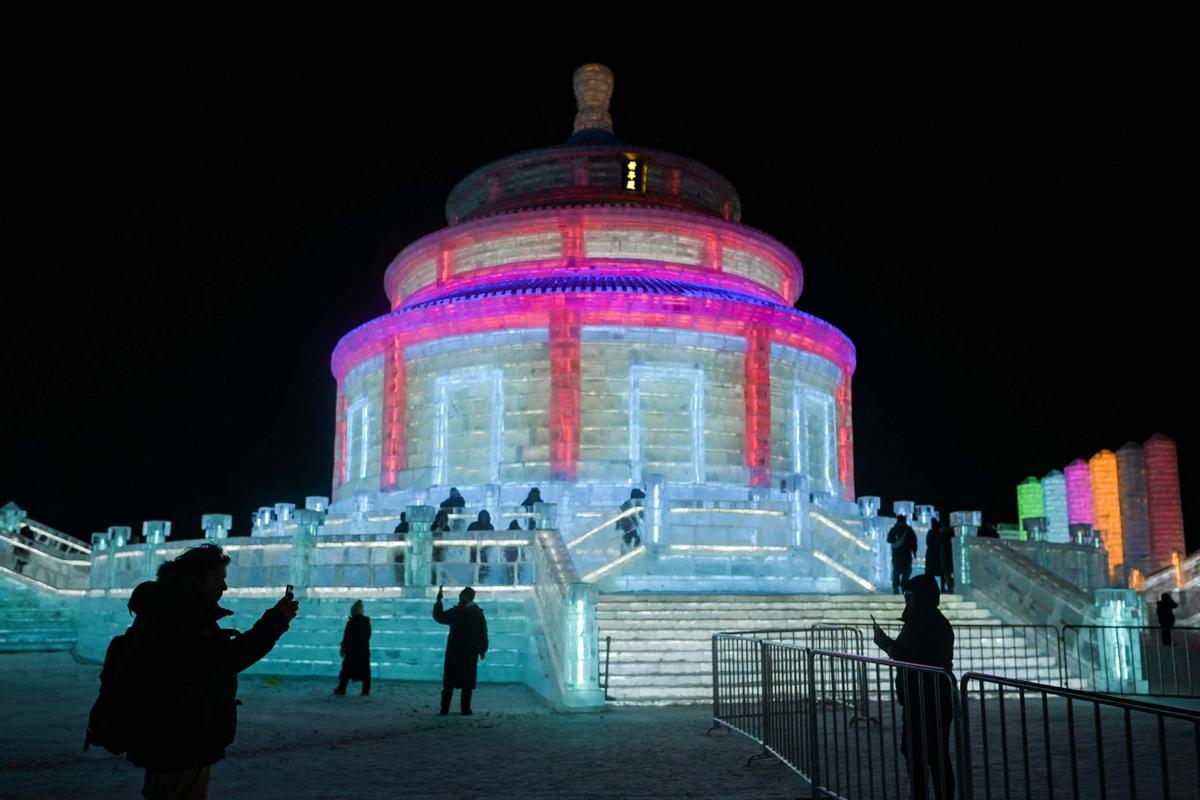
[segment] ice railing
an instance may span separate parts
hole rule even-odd
[[[91,565],[91,548],[73,537],[25,517],[23,513],[10,518],[6,517],[0,527],[0,568],[7,576],[38,589],[58,594],[80,594],[88,587],[88,575]]]
[[[534,605],[545,636],[554,681],[561,704],[568,707],[603,705],[604,697],[599,685],[599,632],[596,611],[596,589],[592,585],[582,582],[559,532],[553,529],[537,529],[533,547],[536,578],[533,591]]]
[[[226,515],[216,522],[206,517],[206,539],[220,545],[231,559],[227,573],[230,596],[256,596],[282,592],[291,583],[301,595],[317,596],[348,593],[384,595],[400,594],[404,587],[454,586],[475,585],[495,589],[528,589],[534,581],[531,531],[449,532],[436,536],[429,531],[436,510],[426,506],[409,506],[410,533],[327,533],[324,512],[296,508],[284,526],[287,535],[266,537],[227,537],[231,519]],[[196,540],[169,540],[169,523],[147,523],[144,542],[129,543],[127,527],[94,536],[90,581],[85,572],[84,586],[98,593],[128,593],[141,581],[154,579],[159,564],[200,543]]]

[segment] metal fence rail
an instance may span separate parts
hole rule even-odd
[[[812,785],[824,796],[866,798],[951,797],[955,787],[955,765],[950,746],[957,735],[955,724],[956,685],[952,673],[934,667],[814,649],[810,677],[812,725]]]
[[[735,730],[763,747],[763,754],[776,757],[812,785],[814,797],[863,798],[951,798],[957,788],[965,798],[1054,797],[1091,800],[1109,797],[1195,798],[1200,784],[1200,714],[1179,708],[972,671],[963,676],[960,688],[949,671],[813,646],[824,637],[839,636],[848,650],[860,645],[861,636],[816,627],[714,634],[713,639],[713,726]],[[1030,642],[1044,642],[1046,634],[1041,630],[1028,636]]]
[[[1200,792],[1200,715],[1184,709],[969,672],[961,677],[960,720],[960,780],[966,800],[974,798],[1053,797],[1093,800],[1111,797],[1185,798],[1194,800]]]

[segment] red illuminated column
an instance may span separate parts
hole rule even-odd
[[[836,394],[838,458],[838,479],[842,485],[845,498],[851,501],[855,501],[854,470],[854,450],[852,416],[851,377],[848,372],[844,372]]]
[[[381,460],[381,490],[388,491],[396,489],[398,471],[406,468],[405,432],[407,399],[406,394],[406,374],[403,341],[398,337],[391,337],[386,345],[384,367],[384,385]]]
[[[1170,564],[1172,551],[1186,553],[1176,444],[1169,438],[1161,434],[1155,434],[1146,441],[1143,448],[1146,472],[1148,505],[1151,570],[1160,569]]]
[[[746,463],[750,471],[750,486],[765,486],[770,484],[770,434],[771,414],[770,391],[770,344],[769,329],[764,324],[752,324],[747,327],[747,347],[744,362],[745,439]]]
[[[549,314],[549,342],[551,377],[549,421],[551,479],[576,481],[580,448],[581,356],[579,310],[556,307]]]
[[[337,384],[336,396],[335,429],[333,483],[331,494],[333,500],[339,499],[341,485],[345,484],[346,462],[346,443],[347,425],[346,418],[348,407],[347,399],[344,393],[342,381],[340,379]]]

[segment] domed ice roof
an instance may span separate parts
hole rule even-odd
[[[586,64],[574,72],[574,86],[578,107],[573,135],[559,145],[525,151],[484,165],[457,183],[446,201],[446,217],[451,225],[504,212],[550,206],[620,205],[683,210],[734,222],[740,221],[740,200],[733,186],[717,172],[698,162],[665,151],[628,144],[615,135],[608,110],[613,88],[613,74],[600,64]],[[634,189],[626,188],[629,164],[637,176]]]

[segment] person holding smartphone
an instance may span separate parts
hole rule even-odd
[[[290,585],[281,599],[245,632],[219,626],[219,621],[234,613],[218,605],[226,589],[226,572],[230,559],[217,544],[208,543],[192,548],[160,566],[157,575],[158,590],[155,605],[147,611],[146,636],[134,661],[125,665],[140,688],[137,719],[127,758],[146,771],[142,797],[152,800],[207,798],[211,765],[222,759],[236,735],[238,674],[269,653],[299,611]]]
[[[472,715],[471,702],[477,679],[477,661],[485,658],[488,647],[487,625],[483,610],[474,602],[475,590],[467,586],[460,592],[458,604],[449,610],[443,609],[443,587],[439,586],[432,616],[437,623],[450,626],[445,652],[440,710],[440,714],[444,716],[448,714],[454,690],[459,688],[462,715]]]

